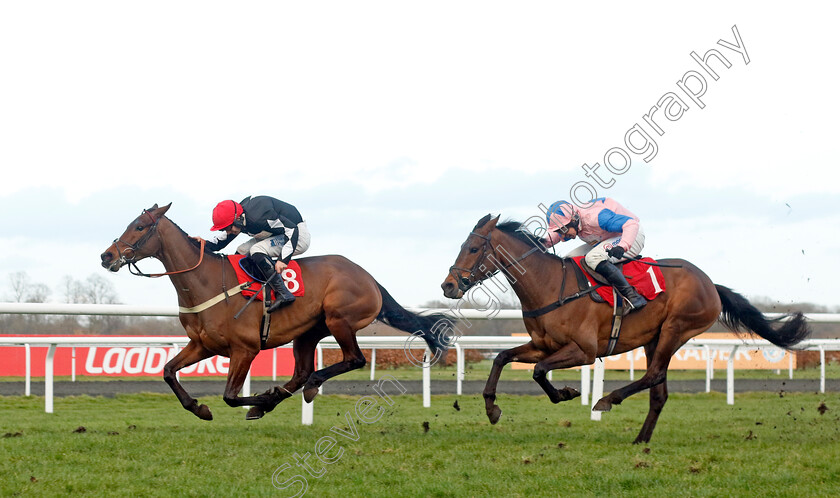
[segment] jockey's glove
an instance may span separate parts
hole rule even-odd
[[[623,247],[619,246],[614,246],[607,252],[609,256],[613,258],[620,259],[624,256],[625,250]]]

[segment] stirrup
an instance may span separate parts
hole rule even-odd
[[[284,292],[273,289],[275,295],[275,299],[270,303],[266,303],[267,310],[266,311],[270,313],[279,309],[292,303],[296,300],[295,296],[285,288],[285,284],[280,284],[284,286],[283,290]]]
[[[640,300],[637,306],[633,304],[632,300],[622,295],[621,294],[622,299],[627,305],[627,310],[625,315],[637,310],[644,308],[648,304],[648,300],[639,294],[637,294]]]
[[[265,304],[267,305],[266,313],[271,313],[294,302],[296,299],[293,295],[291,299],[284,299],[279,297],[270,303]]]

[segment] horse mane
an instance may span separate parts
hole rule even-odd
[[[181,233],[194,247],[199,248],[201,246],[200,242],[194,239],[173,221],[167,217],[167,218],[174,227],[178,229]],[[211,251],[205,246],[204,251],[205,254],[215,257],[219,259],[224,259],[225,256],[216,253]]]
[[[496,225],[497,229],[508,234],[521,241],[530,244],[534,244],[535,242],[539,242],[539,238],[538,238],[525,228],[523,228],[523,224],[518,221],[509,219]]]
[[[541,239],[533,234],[519,221],[509,219],[496,225],[496,228],[518,240],[534,247],[542,248],[543,246]],[[544,254],[559,260],[564,259],[545,251],[540,251]]]

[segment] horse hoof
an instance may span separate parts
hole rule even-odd
[[[316,387],[311,387],[309,388],[305,388],[303,393],[304,399],[307,403],[311,403],[318,393],[318,388]]]
[[[503,411],[497,406],[499,405],[494,405],[491,410],[487,413],[489,421],[490,421],[491,425],[495,425],[499,420]]]
[[[252,406],[249,410],[246,415],[246,420],[256,420],[261,418],[265,415],[265,411],[261,408],[257,406]]]
[[[593,411],[600,411],[604,412],[609,411],[611,410],[612,404],[609,402],[604,398],[601,398],[595,405],[592,410]]]
[[[566,396],[565,400],[570,400],[578,397],[582,394],[577,390],[573,388],[567,386],[561,391],[563,391],[565,396]]]
[[[212,413],[211,412],[207,405],[201,404],[203,405],[199,405],[195,413],[200,419],[209,421],[213,419]]]

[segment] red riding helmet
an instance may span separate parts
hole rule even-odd
[[[225,200],[218,203],[212,213],[213,226],[211,228],[212,231],[220,231],[233,224],[238,220],[240,216],[244,214],[244,209],[240,204],[232,200]]]

